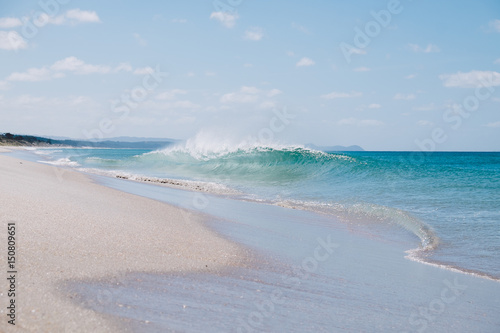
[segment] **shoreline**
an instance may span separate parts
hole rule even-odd
[[[113,279],[131,272],[156,273],[182,272],[186,273],[223,270],[227,268],[244,266],[248,259],[242,247],[218,235],[204,225],[205,216],[161,202],[112,189],[98,184],[82,173],[66,169],[61,177],[60,169],[56,167],[0,155],[0,178],[3,193],[0,197],[0,209],[2,213],[2,229],[7,237],[7,222],[13,220],[16,224],[18,243],[18,287],[20,294],[15,328],[4,318],[0,321],[0,330],[7,331],[23,329],[29,331],[113,332],[124,330],[122,323],[111,319],[107,316],[81,307],[74,303],[64,290],[63,285],[68,281]],[[5,317],[8,298],[2,297],[0,314]],[[1,265],[6,266],[6,256],[1,254]],[[6,236],[0,242],[2,248],[6,248]],[[10,151],[2,146],[0,152]]]
[[[331,214],[314,206],[315,210],[308,207],[306,203],[295,203],[291,201],[274,202],[262,200],[262,201],[239,197],[243,193],[234,189],[223,186],[207,181],[197,181],[154,177],[150,176],[143,176],[139,174],[119,173],[97,169],[77,168],[69,167],[65,164],[59,164],[49,161],[37,161],[35,162],[61,168],[63,174],[66,170],[81,173],[91,178],[96,175],[124,180],[185,191],[202,194],[222,196],[227,198],[267,204],[279,206],[290,209],[298,209],[315,213],[324,214]],[[425,245],[420,235],[411,230],[406,230],[411,234],[413,234],[421,239],[421,247],[405,249],[402,254],[406,259],[426,265],[432,266],[459,273],[478,277],[493,281],[500,282],[500,278],[484,271],[471,269],[445,262],[428,258],[426,254],[428,245],[432,248],[439,242],[439,237],[434,240],[435,244]],[[201,214],[205,213],[196,208],[196,205],[183,208],[192,212],[197,211]],[[21,147],[14,146],[6,148],[21,150],[26,149],[31,152],[33,147]],[[419,229],[426,228],[430,230],[432,229],[422,221]],[[179,204],[169,203],[168,201],[158,200],[179,208]],[[109,188],[110,186],[102,183],[101,185]],[[75,149],[85,149],[78,147],[72,147]],[[14,156],[24,160],[24,156],[19,157]],[[121,149],[131,149],[129,148],[118,148]],[[128,191],[121,190],[123,193]],[[134,195],[137,193],[129,192]],[[405,228],[405,226],[399,226]]]

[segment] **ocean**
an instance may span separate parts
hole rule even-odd
[[[212,144],[201,141],[189,141],[157,150],[141,149],[105,149],[37,148],[35,152],[41,162],[75,168],[90,173],[183,187],[239,200],[274,205],[313,212],[332,217],[332,223],[341,223],[358,232],[404,244],[407,259],[473,274],[500,281],[500,174],[500,153],[485,152],[325,152],[309,149],[302,146],[273,144],[263,145],[245,143],[233,144]]]

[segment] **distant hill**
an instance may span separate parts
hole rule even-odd
[[[38,137],[26,135],[17,135],[9,133],[0,134],[0,145],[7,146],[47,146],[52,144],[52,140],[47,138]]]
[[[333,146],[319,146],[312,144],[306,144],[306,147],[313,149],[322,151],[327,152],[331,152],[352,151],[364,151],[364,149],[358,145],[344,146],[337,145]]]
[[[108,148],[131,148],[158,149],[172,144],[178,142],[178,140],[171,139],[167,139],[143,138],[133,138],[123,137],[117,138],[95,141],[90,141],[70,139],[55,139],[43,137],[5,133],[0,135],[0,145],[25,146],[60,146],[83,147]],[[125,141],[128,139],[138,139],[133,141]],[[145,141],[141,141],[141,139],[146,139]]]

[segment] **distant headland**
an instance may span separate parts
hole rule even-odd
[[[0,146],[37,146],[82,147],[107,148],[130,148],[157,149],[182,141],[174,139],[168,138],[129,137],[117,137],[98,140],[82,140],[63,137],[55,137],[49,138],[40,136],[24,135],[18,134],[4,133],[0,135]],[[364,149],[358,145],[346,146],[334,145],[336,146],[320,146],[310,143],[304,147],[317,150],[334,152],[335,151],[364,151]]]

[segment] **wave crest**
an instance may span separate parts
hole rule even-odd
[[[268,182],[272,184],[316,178],[339,167],[339,163],[348,162],[355,162],[354,158],[340,154],[327,153],[297,145],[287,145],[276,143],[269,143],[263,144],[246,140],[234,143],[224,140],[215,140],[205,141],[198,136],[183,143],[137,156],[141,163],[151,163],[172,173],[194,178],[209,178],[219,180],[227,179],[241,181]]]

